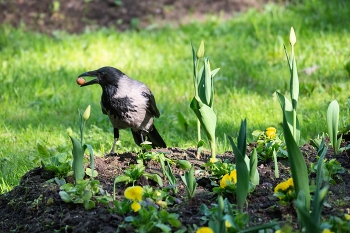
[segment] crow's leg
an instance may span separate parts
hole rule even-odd
[[[110,152],[110,154],[114,154],[115,152],[114,153],[116,142],[118,141],[119,137],[119,129],[115,128],[114,129],[114,140],[112,148]]]

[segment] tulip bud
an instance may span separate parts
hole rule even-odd
[[[87,121],[90,115],[91,106],[89,104],[88,106],[84,112],[83,117],[84,120]]]
[[[290,34],[290,43],[293,47],[295,45],[296,41],[296,37],[293,27],[291,27]]]
[[[197,51],[197,55],[196,53],[197,59],[198,59],[202,58],[204,55],[204,41],[202,40],[200,45]]]

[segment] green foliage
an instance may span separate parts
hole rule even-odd
[[[148,186],[144,186],[143,189],[143,197],[149,202],[151,201],[157,205],[162,208],[167,208],[165,207],[171,206],[175,204],[179,204],[181,201],[175,197],[171,195],[170,191],[171,189],[167,187],[161,188],[163,189],[155,188],[153,189],[152,187]]]
[[[301,216],[304,212],[308,213],[310,209],[310,196],[308,174],[306,164],[304,160],[303,156],[297,144],[299,143],[300,137],[300,129],[299,122],[296,115],[296,109],[298,100],[299,90],[299,85],[298,76],[295,58],[294,53],[294,45],[296,40],[293,28],[291,28],[290,39],[292,50],[291,58],[290,60],[286,51],[286,54],[288,62],[288,66],[291,74],[290,83],[291,102],[284,96],[277,92],[278,95],[283,114],[283,130],[291,169],[293,180],[298,201],[298,203],[302,203],[305,209],[298,211],[299,220],[301,220]]]
[[[340,144],[342,140],[342,134],[338,139],[338,134],[339,114],[339,105],[337,101],[335,100],[333,100],[329,105],[327,111],[327,121],[328,133],[333,149],[335,154],[339,154],[340,152]]]
[[[137,163],[138,164],[131,164],[129,169],[126,169],[124,172],[125,175],[120,175],[115,177],[114,184],[121,182],[129,183],[133,183],[137,180],[142,176],[144,176],[153,180],[159,184],[160,186],[164,186],[163,185],[161,178],[156,174],[152,174],[145,172],[145,167],[142,162],[143,161],[138,160]]]
[[[188,199],[193,199],[196,190],[197,184],[194,174],[194,166],[193,166],[188,170],[190,171],[185,171],[184,176],[181,176],[181,178],[184,183],[186,187],[187,195]]]
[[[309,168],[312,173],[317,173],[318,165],[319,161],[320,162],[324,165],[321,166],[323,166],[322,170],[324,174],[323,175],[323,180],[335,185],[336,183],[337,182],[333,179],[336,178],[341,180],[341,177],[338,175],[345,172],[345,170],[341,165],[336,159],[329,159],[331,160],[325,159],[321,162],[320,159],[319,157],[318,160],[316,163],[311,163]]]
[[[282,110],[287,123],[290,130],[296,143],[298,144],[300,140],[300,126],[298,118],[296,113],[299,96],[299,81],[296,63],[296,60],[294,54],[294,47],[295,41],[293,44],[291,41],[291,46],[292,50],[290,59],[284,46],[290,72],[290,95],[291,101],[285,96],[278,92],[277,93]],[[295,36],[293,27],[291,29],[290,37]]]
[[[83,204],[84,208],[87,209],[91,209],[95,207],[96,203],[92,200],[93,196],[100,194],[99,180],[86,180],[78,179],[75,185],[68,183],[65,184],[60,187],[61,192],[60,190],[59,194],[61,198],[64,202],[72,202],[76,204]]]
[[[226,174],[228,174],[236,168],[235,164],[230,163],[227,159],[223,162],[218,160],[219,161],[213,162],[209,162],[203,165],[205,166],[207,171],[209,172],[211,177],[214,178],[218,179],[222,177]]]
[[[243,206],[246,200],[249,188],[249,177],[250,179],[249,166],[246,162],[246,131],[247,125],[246,120],[242,120],[238,138],[237,141],[237,146],[234,142],[232,137],[228,136],[229,139],[231,143],[235,156],[236,161],[237,179],[237,185],[236,194],[238,210],[242,212],[243,212]]]
[[[317,166],[317,171],[318,169],[316,180],[316,190],[313,199],[312,206],[312,210],[309,214],[309,208],[307,205],[306,197],[305,193],[303,189],[298,193],[297,199],[294,203],[297,209],[298,214],[298,218],[302,226],[306,228],[306,232],[320,232],[320,225],[321,213],[324,201],[328,192],[328,181],[322,188],[323,180],[324,180],[323,175],[324,175],[322,162],[328,148],[325,144],[323,139],[320,149],[317,151],[320,157],[320,161]]]
[[[322,223],[320,228],[323,229],[329,229],[331,232],[344,233],[350,232],[350,215],[345,213],[343,217],[331,216],[329,220],[325,222]]]
[[[284,140],[283,135],[279,134],[277,134],[273,137],[268,137],[265,133],[264,131],[258,130],[254,130],[252,133],[254,139],[253,140],[258,143],[257,144],[256,148],[259,160],[263,161],[265,162],[273,159],[274,158],[273,154],[275,150],[277,156],[280,158],[286,158],[288,155],[286,150],[286,146]]]
[[[162,156],[159,157],[159,159],[163,172],[163,174],[167,177],[172,190],[173,190],[174,194],[178,193],[178,183],[176,178],[173,173],[169,162],[168,161],[165,166],[165,162],[165,157],[163,153]]]
[[[304,194],[306,212],[310,211],[310,199],[309,184],[307,168],[303,156],[292,135],[286,119],[285,114],[284,113],[283,122],[283,130],[288,152],[288,157],[290,164],[293,180],[295,187],[296,194],[299,196],[299,192],[302,191]]]
[[[38,157],[41,163],[43,168],[46,170],[53,171],[55,174],[55,176],[61,178],[68,175],[71,171],[72,167],[72,157],[70,156],[66,153],[57,153],[56,155],[54,150],[49,150],[45,147],[39,143],[37,145],[37,149],[39,153],[40,157]]]
[[[73,157],[72,169],[73,168],[75,182],[77,183],[78,180],[82,180],[84,177],[85,173],[83,164],[84,154],[85,150],[88,149],[90,156],[90,166],[91,168],[90,173],[90,177],[95,177],[94,172],[94,155],[92,147],[88,144],[84,144],[84,131],[85,123],[89,117],[90,115],[90,104],[82,115],[79,111],[80,121],[80,141],[74,137],[70,136],[72,143],[73,147],[72,151]]]
[[[212,71],[210,67],[209,58],[204,56],[204,45],[203,40],[196,53],[192,43],[191,44],[192,48],[193,60],[193,71],[194,91],[194,96],[190,104],[191,109],[193,110],[197,117],[199,122],[197,122],[198,127],[198,141],[197,148],[200,148],[203,144],[200,137],[200,125],[202,125],[210,143],[211,147],[211,157],[216,158],[215,131],[217,118],[213,108],[214,88],[213,83],[214,83],[213,79],[216,74],[219,70],[219,68]],[[204,65],[199,69],[199,62],[202,57],[203,59]]]
[[[202,204],[200,208],[200,212],[203,216],[201,218],[201,225],[207,224],[215,233],[230,232],[228,233],[243,232],[261,232],[258,230],[262,230],[273,229],[279,223],[273,222],[265,224],[260,225],[255,227],[248,227],[250,222],[250,218],[248,214],[239,211],[235,211],[235,205],[231,204],[227,199],[223,199],[219,194],[218,199],[218,204],[212,204],[212,208],[208,208],[205,204]]]
[[[178,219],[178,214],[173,213],[169,213],[163,209],[159,211],[153,206],[149,205],[148,207],[142,208],[138,211],[138,215],[130,215],[125,218],[125,223],[119,226],[127,230],[125,231],[144,232],[160,232],[158,231],[165,232],[174,232],[174,230],[182,227],[181,223]],[[180,230],[179,232],[184,232]]]

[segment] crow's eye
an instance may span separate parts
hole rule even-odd
[[[106,74],[106,72],[101,72],[101,76],[105,76]]]

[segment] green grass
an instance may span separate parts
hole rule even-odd
[[[197,47],[202,39],[205,41],[206,55],[210,56],[212,69],[222,67],[215,79],[215,92],[214,108],[218,115],[217,132],[217,153],[230,149],[225,138],[225,133],[236,137],[241,119],[247,118],[248,126],[248,140],[251,140],[251,131],[258,129],[263,130],[267,127],[274,126],[281,132],[282,115],[278,101],[274,93],[277,90],[287,94],[289,89],[289,73],[283,47],[284,43],[289,48],[289,30],[292,25],[297,34],[296,55],[301,86],[298,113],[301,123],[302,144],[326,130],[326,112],[328,105],[333,99],[337,99],[340,105],[341,127],[349,123],[348,101],[350,84],[349,75],[343,66],[350,60],[350,32],[344,24],[350,14],[350,5],[344,1],[325,1],[307,0],[301,4],[282,7],[267,5],[263,12],[251,10],[227,21],[214,17],[209,17],[205,23],[193,23],[175,28],[169,27],[153,30],[118,32],[108,29],[102,29],[96,32],[79,35],[69,35],[62,32],[55,32],[52,37],[44,35],[11,28],[7,26],[0,26],[0,147],[0,193],[10,190],[25,172],[39,164],[36,146],[37,142],[57,152],[70,153],[71,147],[67,131],[78,131],[78,109],[84,110],[88,104],[92,105],[91,116],[87,124],[86,142],[92,145],[99,156],[110,150],[113,139],[112,128],[106,116],[102,114],[99,104],[101,89],[97,86],[81,88],[74,82],[80,73],[108,65],[119,68],[131,77],[147,83],[155,96],[161,115],[155,124],[165,139],[169,147],[194,147],[196,143],[196,118],[189,106],[193,94],[191,52],[190,39]],[[121,144],[120,151],[137,150],[129,131],[122,131],[120,136]],[[186,132],[177,121],[177,112],[181,112],[188,120],[190,126]],[[307,76],[302,70],[315,64],[319,66],[318,71]]]

